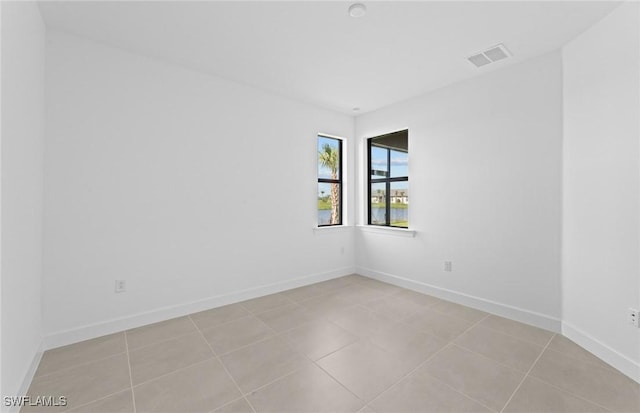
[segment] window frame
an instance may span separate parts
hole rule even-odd
[[[407,176],[397,177],[391,177],[391,150],[387,149],[387,177],[372,179],[372,144],[375,139],[391,135],[402,132],[406,132],[407,138],[407,148],[408,146],[408,139],[409,133],[408,129],[403,129],[385,134],[372,137],[367,139],[367,224],[374,227],[382,227],[391,228],[408,229],[408,226],[391,225],[391,184],[394,182],[409,182],[408,170]],[[371,188],[374,183],[385,183],[385,224],[380,224],[372,223],[372,193]],[[408,148],[407,155],[408,157]]]
[[[320,138],[332,139],[337,141],[339,153],[338,160],[338,175],[337,179],[325,178],[320,178],[319,173],[317,177],[317,184],[325,183],[332,184],[338,184],[339,189],[338,194],[338,219],[339,223],[333,224],[332,223],[326,224],[320,224],[318,214],[316,217],[318,228],[335,227],[344,226],[343,211],[343,205],[344,181],[343,177],[344,173],[344,155],[344,139],[339,137],[321,133],[316,134],[316,150],[317,148],[317,144]],[[315,159],[319,162],[317,154]],[[316,186],[316,197],[318,190]]]

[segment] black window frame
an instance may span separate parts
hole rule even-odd
[[[338,163],[338,175],[337,179],[323,178],[318,177],[318,183],[338,184],[338,223],[320,224],[319,219],[317,225],[319,227],[327,227],[344,225],[343,218],[343,147],[343,139],[338,137],[322,134],[317,134],[316,143],[320,138],[331,139],[338,141],[339,158]]]
[[[396,182],[409,182],[409,176],[395,177],[391,178],[391,150],[387,150],[387,161],[386,168],[388,176],[383,178],[372,178],[372,146],[373,140],[401,133],[405,133],[407,140],[407,148],[408,146],[408,129],[401,130],[373,137],[367,139],[367,195],[367,221],[368,225],[384,227],[399,228],[409,229],[408,226],[391,225],[391,183]],[[371,188],[374,183],[385,183],[385,224],[372,223],[372,193]]]

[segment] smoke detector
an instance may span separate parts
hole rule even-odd
[[[366,13],[366,7],[364,4],[358,3],[354,3],[356,4],[353,4],[349,7],[348,12],[351,17],[358,18],[364,16]]]
[[[511,56],[511,54],[502,43],[483,51],[472,55],[466,58],[477,67],[481,67],[507,58]]]

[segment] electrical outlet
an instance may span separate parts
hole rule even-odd
[[[125,292],[126,290],[126,281],[124,280],[116,280],[115,283],[115,292],[118,293]]]
[[[450,261],[445,261],[444,264],[444,271],[447,272],[452,272],[452,262]]]
[[[637,309],[629,308],[628,311],[628,322],[636,327],[640,327],[639,313]]]

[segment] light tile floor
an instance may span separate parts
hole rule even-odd
[[[106,412],[360,412],[364,413],[403,412],[640,412],[640,386],[561,335],[356,275],[344,277],[46,351],[28,393],[32,396],[67,396],[67,408],[23,407],[22,412],[41,411]]]

